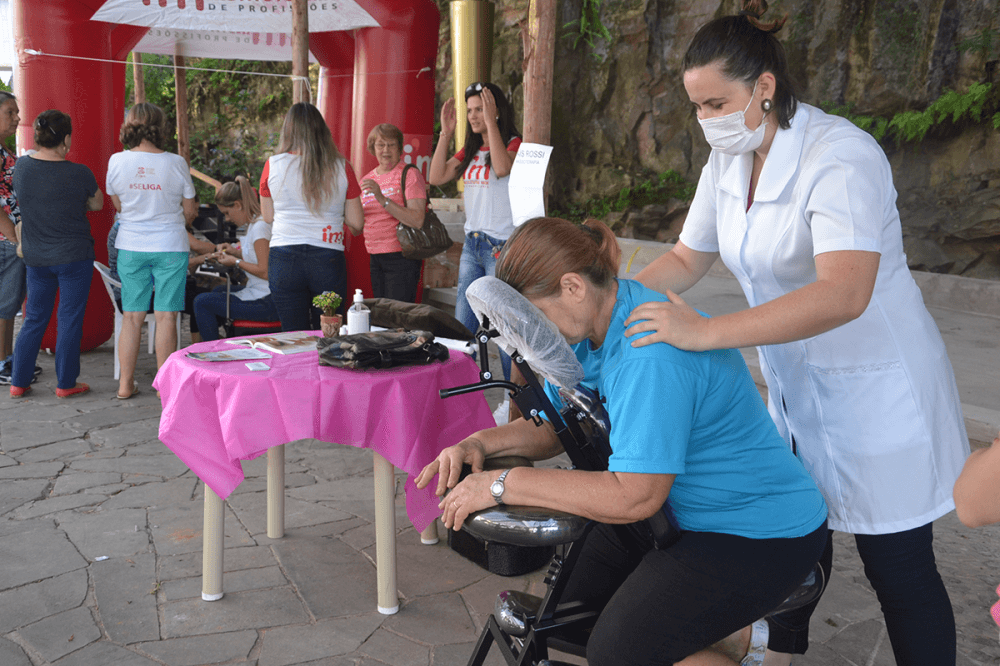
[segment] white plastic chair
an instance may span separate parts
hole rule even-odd
[[[108,292],[115,314],[114,331],[113,335],[114,343],[114,379],[120,379],[120,362],[118,352],[118,343],[122,326],[123,314],[119,307],[114,295],[113,287],[121,288],[121,283],[112,277],[108,266],[98,261],[94,261],[94,266],[98,271]],[[154,313],[148,313],[144,320],[148,327],[148,353],[153,355],[154,351],[156,323]],[[178,347],[180,344],[181,313],[177,313],[176,322]]]

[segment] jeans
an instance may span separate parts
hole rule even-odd
[[[28,296],[25,308],[24,322],[15,343],[12,385],[18,387],[28,387],[32,381],[35,365],[43,336],[51,318],[58,289],[57,336],[55,354],[55,365],[58,389],[67,389],[75,387],[80,370],[80,348],[84,316],[94,270],[92,261],[87,260],[46,267],[27,267],[26,274]]]
[[[16,245],[7,241],[0,240],[0,319],[7,320],[13,320],[20,309],[25,298],[26,284],[25,272],[26,268],[23,260],[16,255]]]
[[[320,329],[321,310],[312,306],[312,298],[325,291],[333,291],[340,295],[346,303],[351,301],[350,295],[346,294],[347,285],[346,262],[343,251],[306,245],[270,247],[268,271],[270,291],[283,331],[316,330]]]
[[[865,574],[877,594],[885,620],[887,631],[898,666],[953,666],[956,662],[956,633],[953,609],[947,592],[936,566],[933,550],[932,522],[920,527],[897,533],[878,535],[855,535],[856,545],[864,566]],[[771,623],[772,630],[768,648],[776,651],[804,653],[807,646],[809,619],[819,600],[807,606],[773,617]],[[828,580],[832,564],[833,544],[831,531],[820,561]],[[791,638],[785,643],[776,642],[782,635]]]
[[[423,261],[405,258],[400,252],[370,254],[370,271],[374,298],[385,298],[412,303],[416,302],[416,294]]]
[[[459,267],[455,317],[474,333],[478,329],[480,323],[468,303],[466,293],[468,286],[477,279],[486,275],[494,276],[497,257],[504,246],[505,241],[493,238],[481,232],[472,232],[466,235]],[[502,370],[506,380],[510,378],[511,358],[500,350]]]
[[[199,294],[195,297],[193,306],[194,316],[204,341],[219,340],[219,327],[226,317],[226,302],[227,298],[224,286],[220,286],[209,292]],[[235,320],[274,321],[279,317],[270,294],[258,300],[244,301],[235,296],[235,292],[243,288],[239,287],[234,289],[229,301],[229,307],[230,317]]]

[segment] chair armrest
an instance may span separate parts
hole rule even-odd
[[[584,535],[591,521],[586,518],[563,512],[544,508],[506,505],[499,506],[472,513],[461,528],[476,537],[485,541],[520,546],[539,547],[554,546],[574,542]]]

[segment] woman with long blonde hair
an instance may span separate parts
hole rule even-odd
[[[268,159],[260,180],[261,210],[264,221],[272,225],[268,272],[270,290],[284,331],[319,329],[320,311],[311,305],[312,297],[328,289],[344,296],[346,289],[346,262],[344,254],[344,224],[356,235],[361,234],[364,224],[360,187],[352,167],[340,153],[320,112],[309,103],[299,103],[292,106],[286,115],[277,153]]]

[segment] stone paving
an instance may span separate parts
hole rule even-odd
[[[247,479],[227,501],[224,599],[210,603],[201,600],[202,483],[157,439],[159,401],[150,387],[156,362],[142,347],[137,375],[143,393],[129,401],[115,401],[111,342],[83,355],[81,380],[93,386],[90,395],[56,400],[53,358],[40,355],[44,371],[29,398],[0,400],[0,666],[108,666],[234,664],[257,666],[431,666],[464,664],[498,590],[541,590],[541,573],[507,579],[490,575],[444,545],[424,546],[404,515],[401,477],[397,477],[397,507],[400,613],[389,617],[376,613],[371,452],[309,440],[286,445],[286,536],[275,541],[265,536],[265,457],[245,464]],[[1000,526],[970,531],[951,514],[935,525],[936,552],[958,619],[959,665],[1000,664],[1000,640],[988,613],[1000,575]],[[837,535],[834,576],[812,623],[813,647],[795,666],[887,666],[894,663],[879,609],[849,535]]]

